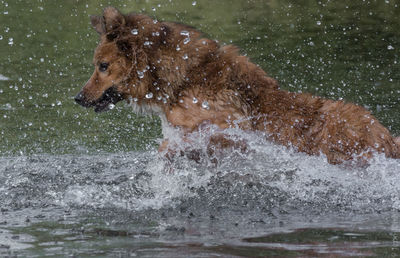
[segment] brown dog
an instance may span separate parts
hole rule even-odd
[[[289,92],[279,89],[277,82],[245,57],[238,54],[238,49],[231,45],[221,46],[215,41],[201,37],[201,33],[191,27],[175,23],[160,22],[142,14],[132,14],[124,15],[114,8],[110,7],[105,9],[102,17],[92,16],[91,21],[94,28],[100,35],[100,42],[95,51],[94,58],[95,71],[80,93],[75,98],[76,102],[85,107],[94,107],[96,112],[107,110],[109,105],[125,99],[131,101],[139,112],[155,112],[161,116],[164,124],[182,129],[185,134],[199,129],[203,123],[215,124],[220,128],[238,127],[244,130],[254,130],[263,131],[273,141],[311,155],[325,154],[330,163],[335,164],[355,159],[364,160],[369,158],[375,153],[382,153],[391,158],[400,158],[400,138],[394,139],[387,129],[382,125],[365,109],[359,106],[341,101],[333,101],[310,95]],[[233,143],[220,135],[212,139],[213,143],[223,148]],[[167,145],[167,138],[160,148],[164,149]]]

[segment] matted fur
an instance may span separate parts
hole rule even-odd
[[[133,14],[123,15],[117,9],[110,7],[104,10],[103,16],[91,16],[92,25],[100,35],[100,42],[95,51],[94,58],[95,71],[76,98],[77,102],[86,107],[94,106],[96,111],[106,110],[109,103],[115,103],[123,99],[128,99],[136,106],[137,110],[148,110],[163,114],[171,127],[179,127],[185,134],[197,130],[204,123],[214,124],[223,129],[236,126],[244,130],[256,130],[265,132],[268,138],[278,143],[312,155],[325,154],[330,163],[335,164],[355,159],[364,160],[369,158],[375,153],[382,153],[391,158],[400,158],[400,140],[392,137],[389,131],[374,118],[369,111],[359,106],[341,101],[333,101],[306,94],[289,92],[279,89],[277,81],[271,78],[259,67],[238,53],[238,49],[232,45],[222,46],[215,41],[202,37],[200,32],[191,27],[177,23],[161,22],[142,14]],[[221,142],[220,146],[226,147],[228,140],[218,135]],[[165,140],[161,149],[167,145]]]

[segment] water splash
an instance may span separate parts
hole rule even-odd
[[[376,156],[368,168],[349,168],[327,164],[325,157],[308,156],[268,142],[263,135],[231,129],[223,131],[232,139],[243,140],[248,143],[248,150],[244,153],[238,150],[233,150],[217,153],[210,157],[207,147],[210,135],[219,132],[217,128],[210,128],[205,131],[193,133],[184,141],[179,137],[170,136],[170,146],[174,146],[176,153],[185,152],[196,146],[195,150],[200,158],[195,161],[184,156],[176,155],[172,160],[164,157],[156,151],[134,152],[119,154],[81,155],[41,155],[29,157],[0,157],[0,181],[5,183],[0,187],[0,202],[3,207],[19,207],[53,205],[64,207],[120,208],[130,210],[157,209],[189,204],[193,209],[205,206],[214,209],[218,207],[235,207],[240,210],[259,209],[273,210],[278,208],[287,212],[295,211],[312,212],[357,212],[362,214],[373,212],[396,211],[400,210],[400,161],[386,158],[380,155]]]

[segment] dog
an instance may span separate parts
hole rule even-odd
[[[93,62],[95,69],[93,74],[75,98],[76,102],[85,107],[93,107],[95,112],[105,111],[120,101],[126,100],[132,104],[138,113],[154,113],[160,116],[164,127],[180,128],[183,138],[190,133],[200,129],[205,124],[211,124],[223,129],[235,127],[244,130],[259,131],[264,132],[267,138],[274,142],[311,155],[325,155],[329,163],[336,164],[351,161],[367,161],[376,153],[383,153],[390,158],[400,158],[400,138],[396,138],[366,109],[354,104],[326,99],[305,93],[297,93],[281,90],[276,80],[270,77],[258,66],[250,61],[247,57],[240,55],[237,47],[230,45],[221,46],[215,41],[202,37],[201,33],[193,27],[173,22],[161,22],[143,14],[124,14],[112,7],[107,7],[101,16],[91,16],[91,23],[100,36],[100,42],[95,50]],[[237,144],[220,133],[211,138],[210,144],[222,148],[228,148]],[[159,147],[160,152],[168,148],[168,138]]]

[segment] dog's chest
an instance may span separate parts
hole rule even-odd
[[[174,129],[167,120],[166,116],[164,112],[161,107],[154,105],[144,104],[140,104],[137,102],[132,101],[128,104],[132,107],[134,113],[140,115],[155,115],[159,116],[161,121],[162,133],[164,137],[164,138],[168,138],[171,134],[175,134]]]

